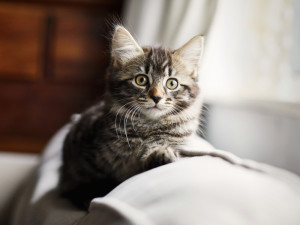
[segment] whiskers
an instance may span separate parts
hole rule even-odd
[[[115,118],[115,130],[118,138],[122,137],[122,124],[123,126],[123,132],[124,134],[129,147],[131,148],[128,136],[127,127],[128,119],[130,119],[132,128],[136,133],[135,123],[134,125],[135,119],[135,118],[139,112],[139,116],[140,114],[142,106],[137,102],[136,101],[132,101],[125,104],[118,109]],[[124,109],[126,106],[126,110]]]
[[[153,132],[153,129],[163,129],[172,130],[176,133],[186,135],[190,134],[196,131],[198,125],[200,121],[198,117],[200,112],[193,109],[186,109],[181,106],[177,105],[167,106],[165,105],[161,107],[164,113],[162,117],[158,115],[150,115],[151,113],[154,114],[158,112],[149,110],[149,112],[145,109],[145,105],[137,100],[134,100],[122,105],[117,108],[115,106],[115,112],[116,112],[114,124],[115,131],[118,139],[122,139],[127,142],[129,148],[132,148],[132,137],[134,133],[139,131],[144,132]],[[136,126],[136,121],[140,121],[138,120],[142,113],[144,116],[142,119],[142,125]],[[146,123],[153,122],[150,128]],[[143,130],[137,130],[138,127]],[[197,131],[203,134],[201,130]],[[144,109],[147,114],[146,115]]]
[[[207,105],[203,104],[202,106],[201,115],[199,119],[199,126],[197,132],[199,135],[205,139],[207,138],[206,134],[207,126],[207,122],[209,111],[209,109]]]

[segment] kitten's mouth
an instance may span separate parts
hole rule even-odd
[[[165,115],[166,111],[165,110],[162,106],[154,105],[151,107],[149,107],[145,108],[144,114],[148,116],[147,117],[151,118],[156,120],[158,118],[164,115]]]
[[[160,110],[162,110],[157,106],[159,105],[155,105],[151,107],[146,108],[149,110],[153,109]]]

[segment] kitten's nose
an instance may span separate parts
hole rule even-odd
[[[162,99],[160,96],[151,96],[151,97],[156,104]]]

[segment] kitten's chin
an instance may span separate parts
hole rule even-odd
[[[142,112],[145,116],[151,119],[157,119],[165,115],[167,112],[166,110],[153,107],[151,108],[143,109]]]

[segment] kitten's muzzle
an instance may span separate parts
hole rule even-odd
[[[162,98],[159,96],[151,96],[151,99],[153,99],[153,101],[157,104]]]

